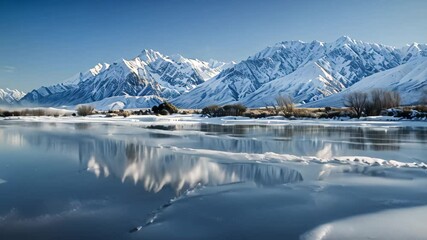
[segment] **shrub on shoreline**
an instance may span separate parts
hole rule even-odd
[[[24,109],[8,110],[0,109],[0,117],[12,117],[12,116],[16,117],[25,116],[52,116],[57,117],[65,115],[71,115],[71,113],[64,112],[63,110],[59,110],[42,108],[28,108]]]
[[[229,105],[225,105],[221,107],[217,105],[214,105],[208,106],[202,109],[202,115],[204,115],[212,117],[233,116],[243,116],[247,109],[245,105],[239,104],[231,104]]]
[[[178,113],[178,108],[174,105],[173,104],[166,101],[165,101],[157,106],[153,106],[151,110],[152,110],[153,113],[157,115],[158,114],[165,115],[174,114]]]
[[[77,110],[77,114],[80,116],[84,116],[91,115],[93,113],[94,109],[94,107],[89,105],[82,105],[78,106],[76,110]]]

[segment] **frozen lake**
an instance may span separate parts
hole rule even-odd
[[[113,123],[48,123],[9,121],[0,121],[0,239],[246,239],[421,239],[427,235],[424,225],[427,219],[427,127],[417,126],[384,127],[377,126],[343,126],[339,124],[317,125],[234,125],[196,124],[157,126],[117,125]]]

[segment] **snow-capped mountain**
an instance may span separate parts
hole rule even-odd
[[[326,43],[315,41],[308,43],[300,41],[286,41],[267,48],[230,68],[225,70],[211,80],[200,85],[189,93],[184,94],[173,100],[176,105],[188,108],[200,108],[212,104],[224,104],[240,102],[250,107],[261,107],[274,104],[277,95],[290,95],[298,102],[303,103],[315,101],[342,91],[363,79],[374,74],[393,68],[417,59],[427,57],[427,45],[415,43],[402,48],[397,48],[374,43],[367,43],[344,36],[331,43]]]
[[[47,106],[73,106],[84,103],[94,103],[99,109],[148,107],[166,99],[183,108],[200,108],[213,104],[221,105],[232,103],[242,103],[249,107],[262,107],[275,104],[275,98],[280,95],[290,95],[298,103],[306,104],[315,102],[329,104],[321,99],[339,99],[330,97],[343,91],[348,92],[354,89],[367,89],[377,87],[401,91],[402,95],[411,96],[419,96],[421,87],[427,81],[423,71],[418,71],[427,57],[427,44],[414,43],[401,48],[359,41],[344,36],[331,43],[316,41],[309,42],[295,41],[284,41],[267,48],[238,63],[227,63],[211,60],[207,62],[194,59],[185,58],[180,55],[167,56],[152,50],[145,50],[135,58],[128,60],[123,59],[112,64],[99,64],[87,71],[76,75],[62,83],[34,90],[23,97],[20,103]],[[416,78],[403,74],[417,70]]]
[[[139,98],[137,102],[145,106],[148,104],[141,103],[142,99],[153,99],[153,97],[159,98],[170,99],[178,96],[185,92],[190,91],[198,85],[220,73],[223,69],[231,65],[213,60],[209,62],[186,58],[180,55],[166,56],[158,52],[151,50],[145,50],[134,59],[128,60],[123,59],[112,64],[99,64],[85,73],[81,73],[75,76],[63,83],[48,87],[42,87],[31,92],[22,99],[21,103],[28,104],[51,106],[74,105],[100,101],[104,99],[119,96],[152,96],[147,98]]]
[[[325,106],[340,107],[344,106],[344,98],[346,94],[353,92],[365,92],[369,93],[372,89],[382,89],[392,91],[396,91],[401,93],[402,103],[403,105],[417,104],[421,98],[422,90],[427,88],[427,58],[420,58],[408,62],[394,68],[374,74],[361,80],[343,91],[320,100],[303,105],[309,107],[321,107]]]
[[[17,103],[25,94],[24,92],[17,90],[12,90],[7,88],[5,89],[0,89],[0,105],[12,105]]]
[[[36,105],[40,104],[44,104],[48,105],[54,98],[54,96],[60,96],[60,93],[65,92],[72,90],[77,89],[79,84],[88,80],[97,75],[102,71],[109,68],[109,64],[106,63],[102,64],[100,63],[85,72],[81,72],[65,80],[64,82],[47,87],[43,86],[30,92],[22,98],[21,103],[25,105],[26,104],[32,104]]]

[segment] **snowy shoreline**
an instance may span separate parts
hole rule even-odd
[[[196,114],[181,115],[180,114],[166,116],[144,115],[133,115],[126,118],[122,117],[105,117],[105,115],[93,115],[85,117],[59,117],[37,116],[30,116],[12,117],[0,118],[0,121],[40,122],[53,123],[107,123],[123,125],[159,126],[172,126],[202,124],[227,125],[258,125],[269,126],[292,125],[312,125],[335,126],[374,127],[427,127],[427,120],[402,120],[398,118],[383,116],[367,117],[359,119],[298,119],[292,120],[281,117],[272,117],[256,119],[245,117],[223,117],[209,118]]]

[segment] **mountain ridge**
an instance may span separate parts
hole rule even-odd
[[[178,54],[167,56],[153,50],[146,49],[130,60],[122,59],[111,64],[99,63],[89,70],[76,75],[62,83],[33,90],[18,102],[24,105],[63,106],[74,106],[79,104],[95,102],[98,107],[102,103],[124,107],[146,107],[162,100],[167,100],[183,108],[200,108],[214,104],[222,105],[233,103],[242,103],[249,107],[262,107],[275,104],[275,98],[280,95],[290,95],[297,103],[304,104],[312,103],[329,97],[351,88],[355,84],[366,78],[371,81],[385,81],[380,73],[419,59],[427,58],[427,44],[413,43],[400,48],[376,43],[369,43],[342,36],[332,42],[323,42],[316,40],[310,42],[296,41],[283,41],[267,47],[238,63],[226,63],[214,60],[204,61],[184,57]],[[417,81],[425,82],[427,78],[420,74]],[[408,80],[405,87],[398,90],[415,89],[406,85],[412,83]],[[416,63],[407,67],[416,67]],[[383,87],[393,88],[379,84]],[[143,103],[144,98],[147,102]]]
[[[11,89],[7,88],[3,89],[0,88],[0,105],[13,105],[17,103],[25,94],[25,93],[16,89]]]
[[[224,68],[228,66],[227,63],[216,61],[207,62],[196,59],[185,58],[181,55],[167,56],[153,50],[146,49],[134,58],[129,60],[122,59],[111,64],[98,64],[93,68],[85,72],[76,75],[66,82],[33,90],[24,97],[20,102],[25,105],[59,106],[66,105],[74,105],[99,101],[105,98],[128,95],[133,96],[141,96],[152,95],[167,99],[175,97],[191,89],[216,75]]]
[[[241,103],[251,107],[260,107],[273,104],[277,95],[290,95],[299,103],[305,103],[319,100],[330,95],[340,92],[366,77],[398,66],[411,60],[427,56],[427,44],[413,44],[400,48],[374,43],[367,43],[344,36],[333,42],[327,43],[316,41],[309,42],[297,41],[285,41],[266,48],[255,54],[207,82],[200,85],[192,91],[173,100],[176,105],[188,108],[201,108],[210,104],[220,104]],[[203,102],[193,102],[192,99],[203,99]]]
[[[339,107],[344,107],[344,99],[345,95],[354,92],[369,92],[373,89],[383,89],[400,92],[404,92],[406,94],[401,94],[403,104],[408,105],[418,104],[419,99],[420,100],[423,89],[427,89],[427,58],[419,58],[396,67],[367,77],[358,82],[346,89],[338,93],[315,102],[311,102],[303,105],[305,107],[320,107],[324,106]]]

